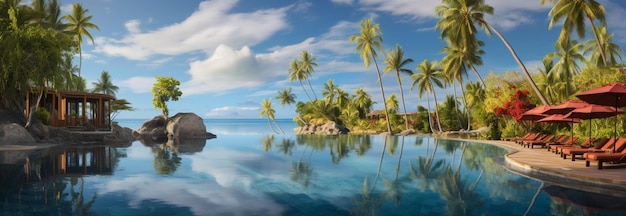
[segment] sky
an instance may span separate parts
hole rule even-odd
[[[384,51],[400,45],[405,52],[405,56],[415,61],[406,67],[413,70],[424,60],[440,60],[444,55],[439,52],[446,45],[434,27],[438,19],[434,11],[440,0],[217,0],[186,0],[182,1],[148,0],[99,0],[77,1],[61,1],[63,12],[71,12],[71,4],[81,3],[100,30],[90,29],[94,43],[85,38],[82,46],[83,58],[81,74],[87,81],[89,89],[98,79],[102,71],[108,71],[119,90],[115,97],[128,100],[135,111],[122,111],[116,119],[148,119],[162,113],[153,107],[151,90],[157,76],[173,77],[181,82],[182,98],[167,103],[171,115],[180,112],[192,112],[206,119],[259,118],[261,102],[265,98],[272,99],[276,118],[293,118],[294,114],[288,106],[282,107],[276,97],[278,91],[291,86],[299,101],[308,101],[299,83],[289,81],[288,74],[289,61],[297,58],[305,49],[316,57],[318,66],[310,78],[311,83],[319,98],[325,82],[332,80],[347,92],[352,93],[358,88],[365,88],[376,102],[374,110],[383,107],[374,66],[366,68],[349,36],[359,34],[359,21],[370,17],[381,27]],[[487,21],[493,24],[511,44],[530,71],[536,71],[543,57],[554,50],[554,44],[561,28],[558,24],[548,30],[550,5],[541,5],[539,0],[526,1],[512,0],[485,0],[486,4],[494,7],[494,14],[486,16]],[[484,66],[476,67],[483,78],[491,72],[521,71],[507,49],[497,37],[490,38],[481,32],[478,37],[485,42]],[[606,7],[608,30],[615,35],[614,42],[626,48],[626,0],[598,0]],[[402,75],[407,111],[415,111],[418,105],[427,106],[425,96],[420,99],[415,91],[410,91],[411,77]],[[395,73],[383,75],[383,83],[386,97],[395,92],[400,97]],[[443,98],[452,89],[437,89],[437,96]],[[464,80],[476,82],[477,78],[472,72]],[[589,31],[586,38],[577,40],[584,41],[593,36]],[[78,65],[78,55],[75,60]]]

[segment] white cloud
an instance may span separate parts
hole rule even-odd
[[[258,116],[260,104],[259,103],[259,107],[240,107],[228,106],[217,108],[212,109],[206,113],[205,114],[206,117],[213,118],[236,118],[243,117]]]
[[[152,87],[155,82],[156,81],[154,77],[133,77],[129,79],[119,82],[119,87],[122,88],[127,88],[131,89],[133,93],[147,93],[151,92]]]
[[[277,32],[287,27],[287,23],[285,18],[288,7],[275,9],[258,10],[248,13],[228,13],[236,4],[238,0],[215,0],[201,2],[197,11],[181,22],[152,31],[144,33],[139,29],[139,22],[135,20],[127,21],[126,26],[129,32],[123,39],[99,38],[95,51],[112,56],[120,56],[135,60],[143,60],[155,55],[175,55],[199,51],[203,51],[209,53],[221,45],[236,47],[250,46],[261,42],[270,37]]]
[[[332,3],[339,4],[347,4],[349,5],[353,3],[355,1],[353,0],[331,0]]]
[[[549,9],[549,5],[542,6],[539,2],[535,1],[503,0],[487,0],[484,2],[494,8],[494,12],[493,16],[486,16],[486,19],[495,26],[505,29],[510,29],[522,24],[533,22],[531,15],[526,12],[531,11],[540,11]],[[417,2],[410,0],[362,0],[358,2],[367,9],[369,10],[386,12],[398,16],[409,16],[416,20],[437,19],[435,12],[435,8],[443,3],[439,0],[424,0]]]

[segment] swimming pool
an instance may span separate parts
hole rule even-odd
[[[610,211],[599,210],[591,201],[581,202],[579,197],[608,200],[612,198],[545,183],[509,172],[503,167],[505,150],[488,144],[413,136],[408,137],[355,135],[325,136],[267,135],[264,124],[216,123],[207,129],[216,134],[216,139],[161,145],[146,146],[139,142],[116,146],[98,146],[59,148],[29,152],[15,152],[2,158],[1,215],[331,215],[549,215],[587,213],[617,215],[626,213],[622,208]]]

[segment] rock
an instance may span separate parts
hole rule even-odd
[[[186,139],[191,138],[205,138],[207,134],[205,125],[202,118],[197,115],[193,113],[178,113],[170,118],[167,124],[166,130],[169,138],[182,138]]]
[[[310,123],[305,125],[301,127],[295,128],[294,130],[296,134],[312,134],[329,135],[346,134],[350,131],[345,126],[341,125],[338,124],[332,121],[331,121],[324,124],[318,124]]]
[[[14,145],[27,144],[31,144],[36,142],[32,135],[22,126],[15,123],[10,123],[8,124],[4,124],[0,125],[0,145]]]
[[[413,129],[408,129],[406,130],[405,130],[399,133],[398,135],[405,136],[413,134],[416,134],[416,131]]]
[[[65,128],[61,128],[48,126],[49,136],[46,141],[46,142],[57,143],[71,143],[75,142],[75,141],[71,135],[71,133],[69,129]]]
[[[28,128],[27,129],[32,136],[34,138],[38,140],[44,140],[49,138],[49,127],[45,125],[39,120],[37,118],[33,118]]]
[[[157,116],[152,119],[145,122],[138,130],[131,133],[133,137],[134,137],[141,141],[143,145],[152,146],[155,144],[162,144],[172,140],[199,139],[209,139],[217,137],[214,134],[207,132],[202,118],[193,113],[179,113],[168,119],[168,118],[162,115]]]
[[[134,136],[133,135],[133,130],[129,128],[125,127],[124,128],[120,126],[117,122],[113,122],[111,131],[112,133],[108,135],[107,135],[103,138],[103,142],[108,143],[132,143],[132,141],[136,140]]]

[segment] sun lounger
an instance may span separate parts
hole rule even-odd
[[[527,137],[523,138],[519,138],[513,139],[514,142],[521,145],[524,142],[522,141],[533,140],[537,139],[542,136],[544,135],[540,133],[535,133]]]
[[[548,151],[556,152],[556,147],[561,146],[573,146],[576,142],[577,144],[578,139],[577,137],[573,136],[571,137],[565,141],[561,143],[547,143],[546,146],[548,149]]]
[[[565,146],[566,145],[560,146],[554,146],[555,153],[560,155],[562,153],[562,149],[566,147],[578,147],[580,148],[582,146],[590,146],[593,142],[595,139],[595,137],[589,137],[580,144],[579,145],[573,144],[575,145]]]
[[[528,141],[524,141],[523,144],[524,147],[533,148],[534,148],[535,145],[541,145],[541,146],[545,145],[546,142],[549,142],[553,140],[555,136],[554,134],[550,134],[550,135],[545,136],[542,138],[538,140]]]
[[[605,152],[607,149],[612,148],[614,141],[615,143],[615,138],[602,138],[595,141],[593,146],[583,147],[562,147],[561,150],[561,157],[566,160],[568,155],[571,155],[572,159],[574,162],[577,155],[581,155],[581,157],[584,153],[597,152]]]
[[[505,141],[515,141],[517,139],[525,139],[529,137],[530,136],[534,135],[535,133],[530,132],[525,135],[521,137],[515,137],[503,138],[500,140]]]
[[[626,163],[626,144],[622,144],[621,148],[617,148],[617,143],[616,145],[617,150],[616,148],[617,153],[586,153],[582,156],[584,156],[586,160],[586,167],[590,167],[590,162],[595,161],[597,161],[598,165],[598,169],[603,169],[603,163],[607,162],[615,164],[624,163]]]
[[[548,145],[553,145],[564,142],[567,138],[568,140],[568,136],[564,134],[565,135],[560,135],[559,137],[552,141],[543,142],[541,141],[530,142],[532,146],[531,147],[535,145],[541,145],[543,147],[548,147]]]

